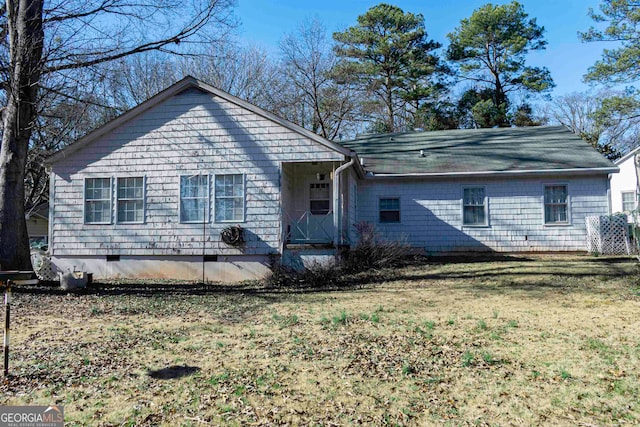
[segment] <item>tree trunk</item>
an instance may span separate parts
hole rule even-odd
[[[387,74],[385,82],[386,98],[385,100],[387,108],[387,132],[396,132],[395,121],[395,114],[393,102],[393,89],[390,75]]]
[[[28,146],[36,116],[36,106],[38,86],[42,65],[43,40],[44,36],[42,22],[43,0],[6,0],[7,27],[9,39],[9,57],[6,105],[2,112],[2,121],[3,127],[0,151],[0,270],[31,270],[30,255],[24,208],[24,180]]]
[[[506,111],[508,107],[508,99],[501,82],[499,77],[496,73],[495,78],[495,83],[494,104],[499,115],[496,118],[496,124],[500,127],[508,127],[510,124],[508,119],[506,115]]]

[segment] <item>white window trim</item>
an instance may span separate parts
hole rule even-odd
[[[307,205],[306,207],[310,214],[311,212],[311,201],[316,200],[329,200],[329,211],[326,215],[331,215],[333,212],[333,207],[332,186],[332,182],[328,180],[321,181],[314,179],[311,180],[307,180],[306,185],[306,191],[307,195],[306,199]],[[311,184],[327,184],[329,187],[329,195],[328,199],[311,199]],[[316,215],[321,215],[320,213]]]
[[[632,194],[633,203],[633,207],[632,210],[634,210],[638,208],[638,197],[635,190],[624,190],[626,191],[621,191],[620,194],[621,206],[622,212],[627,213],[632,212],[629,210],[625,210],[624,207],[625,202],[624,199],[624,195],[627,194]]]
[[[547,182],[542,184],[542,195],[541,199],[542,203],[542,222],[545,227],[566,227],[572,225],[571,204],[570,185],[566,182]],[[549,186],[565,186],[567,191],[567,198],[566,202],[567,210],[567,222],[552,222],[548,223],[546,220],[545,188]]]
[[[207,174],[186,174],[184,175],[179,175],[178,190],[179,190],[178,205],[178,215],[179,223],[184,224],[205,224],[210,222],[211,214],[210,216],[211,206],[211,176]],[[206,202],[205,206],[207,207],[203,220],[187,221],[182,220],[182,177],[189,178],[197,176],[203,176],[207,177],[207,181]]]
[[[213,219],[214,223],[242,223],[246,222],[246,174],[242,173],[220,173],[213,175]],[[216,214],[217,196],[215,186],[217,176],[227,176],[230,175],[242,175],[242,218],[239,220],[216,220],[217,215]],[[225,198],[236,198],[234,197],[222,197]]]
[[[461,189],[461,223],[464,228],[486,228],[490,226],[489,213],[489,199],[486,186],[482,185],[463,185]],[[483,203],[484,211],[484,217],[485,221],[481,224],[466,224],[464,221],[464,210],[465,206],[464,201],[464,191],[467,189],[479,189],[479,188],[483,189],[485,195]]]
[[[89,176],[83,178],[83,188],[82,192],[83,198],[83,223],[86,225],[111,225],[113,222],[113,177],[99,176]],[[86,184],[88,179],[109,179],[109,208],[110,213],[109,217],[109,221],[97,222],[87,222],[86,209],[87,205],[86,190]]]
[[[146,224],[146,176],[141,176],[120,176],[116,178],[115,191],[115,218],[116,224]],[[118,196],[118,191],[119,187],[118,184],[121,179],[126,179],[128,178],[142,178],[143,182],[142,184],[143,188],[142,201],[142,221],[118,221],[118,216],[120,199]],[[126,200],[132,200],[131,198]]]
[[[402,224],[402,204],[400,196],[379,196],[378,199],[377,219],[379,224],[386,224],[384,225],[393,224]],[[385,222],[381,221],[380,215],[382,211],[380,207],[380,203],[382,199],[394,199],[398,200],[398,221],[389,222],[389,221]],[[384,210],[390,212],[393,210]]]

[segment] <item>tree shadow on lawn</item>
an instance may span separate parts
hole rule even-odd
[[[148,282],[96,282],[84,288],[72,290],[62,290],[57,282],[48,282],[35,285],[15,285],[11,287],[14,294],[63,296],[67,295],[106,296],[160,297],[197,296],[226,295],[260,295],[267,297],[281,293],[285,294],[294,293],[336,291],[344,291],[361,287],[367,283],[365,279],[351,283],[338,285],[330,283],[323,285],[309,285],[304,283],[287,286],[268,286],[260,282],[241,283],[237,284],[199,283],[165,283],[152,281]]]
[[[440,271],[428,270],[395,275],[383,272],[377,276],[367,276],[362,279],[372,286],[376,284],[392,281],[411,283],[402,288],[423,289],[437,289],[442,291],[467,289],[476,294],[485,292],[498,294],[516,290],[529,291],[531,293],[555,290],[559,291],[601,294],[604,288],[594,285],[594,278],[600,284],[615,280],[627,281],[630,287],[637,285],[640,268],[634,259],[622,257],[595,258],[591,257],[558,258],[554,266],[554,258],[530,258],[508,257],[495,258],[485,256],[481,257],[447,257],[446,261],[441,258],[430,258],[421,264],[414,264],[413,267],[440,267],[458,264],[471,264],[468,269],[455,268],[450,271]],[[501,264],[487,264],[497,262]]]
[[[271,285],[266,281],[251,281],[234,284],[169,281],[124,280],[96,282],[85,288],[70,291],[60,289],[57,282],[50,282],[33,285],[15,285],[12,289],[15,294],[64,296],[70,294],[92,296],[166,297],[197,296],[259,296],[271,302],[277,302],[285,299],[290,294],[367,290],[392,281],[415,282],[423,289],[435,285],[451,289],[460,288],[471,288],[477,291],[498,291],[504,288],[530,290],[553,289],[577,289],[588,292],[589,287],[576,284],[567,285],[566,280],[557,280],[558,275],[569,280],[593,277],[600,277],[604,280],[636,277],[639,270],[630,266],[635,263],[635,259],[620,257],[593,257],[557,258],[557,264],[553,266],[554,258],[542,258],[488,253],[437,257],[414,257],[397,267],[351,274],[338,275],[338,280],[324,282],[317,280],[312,282],[296,281],[280,285]],[[451,271],[432,271],[447,265],[455,266]],[[469,264],[469,268],[461,271],[460,264]],[[443,286],[443,282],[461,281],[465,284],[447,283]],[[410,270],[423,269],[418,273]],[[531,281],[525,278],[534,276]]]
[[[162,380],[176,379],[192,375],[200,371],[200,367],[183,365],[182,366],[175,365],[164,368],[155,370],[148,370],[147,375],[152,378]]]

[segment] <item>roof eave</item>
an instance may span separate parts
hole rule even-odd
[[[470,177],[512,176],[515,175],[519,176],[555,175],[574,174],[585,175],[594,173],[603,174],[615,173],[619,172],[619,167],[603,167],[599,168],[581,168],[559,169],[523,170],[489,171],[452,172],[415,173],[393,174],[374,173],[374,175],[367,175],[367,178],[418,178],[422,177],[427,178],[447,178]]]
[[[619,159],[618,159],[615,161],[614,162],[615,165],[619,165],[635,155],[636,153],[640,154],[640,146],[637,147],[629,152]]]

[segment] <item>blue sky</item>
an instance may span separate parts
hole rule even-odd
[[[599,0],[520,0],[529,16],[537,19],[537,24],[545,27],[548,44],[546,51],[531,53],[527,64],[548,67],[557,86],[551,94],[557,96],[576,91],[588,90],[588,86],[582,83],[582,77],[590,66],[599,58],[605,43],[582,43],[578,38],[577,32],[587,30],[594,22],[587,16],[589,7],[598,10]],[[294,32],[301,23],[310,18],[318,18],[330,32],[338,31],[355,24],[357,17],[381,2],[372,0],[323,0],[310,2],[302,0],[237,0],[236,15],[241,22],[240,35],[245,42],[263,47],[277,55],[278,41],[286,34]],[[459,25],[461,19],[469,17],[475,9],[489,2],[477,0],[403,0],[386,2],[402,8],[405,12],[420,13],[425,17],[425,26],[430,38],[447,45],[446,35]],[[493,1],[494,4],[503,4],[509,1]]]

